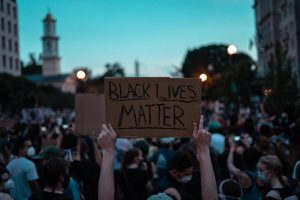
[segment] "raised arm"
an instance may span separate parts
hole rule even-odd
[[[201,116],[200,121],[198,126],[196,122],[193,125],[193,140],[195,144],[197,151],[197,157],[200,165],[201,179],[201,183],[202,199],[205,200],[216,200],[218,199],[218,195],[216,182],[209,151],[209,147],[211,139],[211,134],[207,131],[203,129],[203,116]]]
[[[102,130],[98,138],[97,139],[98,143],[102,149],[103,153],[103,157],[101,167],[101,171],[99,179],[98,190],[98,200],[113,200],[114,198],[114,184],[113,167],[115,151],[116,134],[111,125],[106,126],[104,123],[102,126]]]
[[[252,183],[250,178],[247,174],[236,167],[235,166],[233,162],[234,158],[235,146],[235,144],[233,140],[232,136],[227,140],[229,141],[230,149],[227,161],[227,166],[230,173],[230,174],[234,176],[241,186],[243,188],[248,188],[250,187]]]

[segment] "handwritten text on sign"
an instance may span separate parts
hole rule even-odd
[[[110,122],[117,131],[120,136],[142,137],[157,136],[190,136],[192,132],[192,123],[198,121],[200,116],[201,88],[201,80],[195,79],[182,79],[160,78],[107,78],[105,81],[105,93],[106,115],[107,122]]]

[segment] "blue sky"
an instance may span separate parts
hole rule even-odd
[[[80,66],[88,66],[92,71],[93,75],[100,75],[105,69],[104,64],[118,62],[124,67],[127,75],[133,75],[135,58],[139,60],[141,73],[144,76],[169,76],[173,66],[180,67],[186,54],[187,50],[213,43],[235,44],[239,50],[248,53],[255,59],[256,55],[255,49],[249,50],[249,39],[255,36],[254,12],[252,8],[253,0],[83,0],[18,0],[21,59],[27,63],[29,52],[34,52],[38,56],[41,52],[42,21],[49,8],[57,21],[57,32],[60,38],[60,56],[62,57],[61,66],[63,72],[69,72],[74,68]]]

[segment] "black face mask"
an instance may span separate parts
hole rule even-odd
[[[69,185],[70,181],[70,176],[65,174],[64,177],[64,183],[63,181],[62,185],[65,190]]]

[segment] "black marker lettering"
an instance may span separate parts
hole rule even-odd
[[[174,114],[173,123],[174,127],[177,127],[177,122],[181,124],[182,127],[184,127],[184,123],[179,119],[184,115],[184,110],[180,107],[176,105],[174,105],[173,108],[173,116]]]
[[[122,105],[121,110],[120,116],[119,118],[118,127],[122,127],[123,119],[125,117],[129,117],[130,114],[132,114],[135,122],[135,126],[137,126],[137,122],[135,110],[134,111],[133,105],[131,105],[129,111],[128,111],[124,105]],[[124,116],[125,115],[127,116]]]
[[[115,100],[119,99],[119,97],[117,91],[117,85],[113,82],[109,81],[109,96],[111,100]]]

